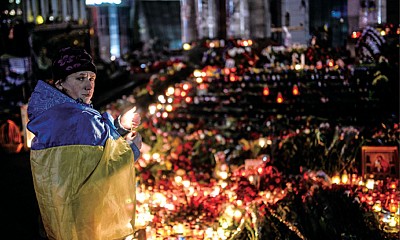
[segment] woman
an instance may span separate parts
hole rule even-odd
[[[141,135],[133,131],[141,122],[140,116],[131,109],[115,120],[107,113],[101,114],[91,107],[91,99],[93,95],[97,70],[91,57],[85,50],[76,48],[66,48],[61,50],[52,65],[53,80],[49,83],[39,81],[28,103],[28,113],[29,121],[27,127],[35,136],[32,142],[30,159],[35,190],[43,222],[48,238],[57,240],[88,239],[92,240],[101,239],[121,239],[133,233],[135,206],[135,180],[134,161],[139,157],[141,144]]]

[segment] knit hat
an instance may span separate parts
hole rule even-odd
[[[67,47],[60,50],[59,53],[53,61],[52,72],[53,76],[53,80],[56,81],[60,79],[65,79],[69,75],[81,71],[91,71],[97,74],[97,69],[93,62],[92,58],[84,49]]]

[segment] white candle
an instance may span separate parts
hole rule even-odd
[[[305,65],[305,57],[304,53],[302,53],[300,59],[302,67],[303,66]]]

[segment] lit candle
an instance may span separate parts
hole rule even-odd
[[[226,188],[228,185],[228,183],[224,181],[219,181],[219,185],[223,188]]]
[[[375,189],[374,188],[374,179],[367,179],[366,183],[366,187],[371,190]]]
[[[398,203],[393,202],[389,204],[389,208],[390,212],[395,213],[397,212],[398,207]]]
[[[227,179],[228,177],[228,173],[226,171],[222,171],[218,173],[220,174],[218,175],[222,178],[220,179]]]
[[[356,174],[352,174],[351,177],[351,182],[352,186],[353,184],[357,184],[358,182],[358,176]]]
[[[185,226],[181,223],[173,227],[175,233],[180,235],[185,233]]]
[[[348,180],[348,174],[347,176],[346,172],[344,172],[341,178],[341,182],[344,184],[347,184]]]
[[[183,186],[186,188],[188,188],[190,186],[191,182],[189,180],[186,180],[182,181]]]
[[[381,201],[376,201],[372,208],[375,212],[380,212],[382,209],[381,205]]]
[[[278,92],[277,98],[276,99],[277,103],[283,103],[284,99],[281,92]]]
[[[213,238],[213,234],[214,232],[212,228],[207,228],[205,233],[206,237],[206,239],[212,239]]]
[[[180,176],[176,176],[175,178],[175,182],[179,185],[182,181],[182,177]]]
[[[240,210],[236,209],[234,213],[234,217],[235,221],[239,221],[240,220],[242,216],[242,212]]]
[[[340,184],[340,179],[339,175],[336,175],[332,177],[332,183],[335,184]]]
[[[395,217],[391,217],[389,221],[389,226],[392,227],[396,227],[397,223]]]
[[[390,185],[390,188],[396,190],[394,189],[398,189],[397,188],[396,182],[392,182]]]

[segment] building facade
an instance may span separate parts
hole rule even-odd
[[[339,0],[335,1],[313,0],[225,0],[218,1],[208,0],[76,0],[10,0],[7,6],[3,5],[2,12],[10,16],[21,17],[27,22],[35,24],[37,30],[63,28],[75,28],[84,27],[90,30],[90,43],[94,49],[94,53],[103,60],[108,61],[120,57],[134,48],[139,42],[143,44],[158,41],[172,49],[180,49],[183,43],[206,38],[210,39],[219,38],[270,38],[281,44],[297,43],[305,45],[316,31],[329,31],[331,45],[341,46],[352,32],[368,25],[381,24],[388,22],[399,25],[399,0]]]
[[[75,22],[81,24],[87,23],[86,10],[86,5],[85,0],[26,0],[21,2],[24,18],[29,22],[34,22],[38,24],[57,22]]]

